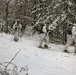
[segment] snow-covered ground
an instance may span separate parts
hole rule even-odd
[[[21,41],[17,42],[14,42],[12,39],[11,41],[12,35],[8,35],[4,34],[1,36],[0,37],[0,62],[9,62],[20,49],[21,49],[20,53],[18,54],[12,62],[13,63],[17,65],[18,67],[19,68],[23,66],[24,68],[24,66],[28,66],[28,75],[76,75],[76,55],[72,54],[74,53],[70,54],[69,54],[62,52],[64,48],[64,46],[62,45],[49,44],[50,47],[51,45],[51,49],[47,50],[48,49],[41,49],[37,48],[38,44],[38,40],[35,35],[35,37],[23,37]],[[71,47],[69,48],[70,52],[74,52],[73,47]]]

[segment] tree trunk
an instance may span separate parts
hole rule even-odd
[[[5,15],[5,19],[6,31],[6,35],[8,32],[8,1],[6,4]]]

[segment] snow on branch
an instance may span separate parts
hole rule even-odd
[[[31,9],[39,8],[41,5],[46,5],[46,3],[40,3],[36,5]]]
[[[28,16],[25,16],[23,17],[32,21],[36,21],[34,19]]]
[[[33,14],[37,12],[38,11],[42,10],[42,8],[37,8],[37,9],[31,12],[31,14]]]
[[[46,17],[47,20],[53,16],[51,15],[50,15]]]
[[[64,1],[70,6],[75,5],[70,1]]]
[[[60,4],[56,4],[54,7],[54,9],[60,6],[58,5]]]
[[[70,9],[68,7],[68,12],[74,16],[76,17],[76,15],[70,11]]]

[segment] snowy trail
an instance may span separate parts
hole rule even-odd
[[[9,35],[3,34],[4,35],[0,37],[0,62],[6,62],[10,61],[17,52],[21,49],[21,51],[13,61],[13,63],[14,63],[19,67],[24,66],[28,66],[29,68],[29,75],[75,75],[76,73],[76,56],[74,54],[70,54],[64,53],[62,52],[64,48],[64,46],[62,45],[60,45],[50,44],[50,46],[53,47],[49,50],[45,49],[41,49],[37,48],[38,42],[38,40],[36,39],[32,39],[32,37],[26,38],[22,38],[22,40],[18,42],[11,41],[11,37],[13,36]],[[73,51],[73,47],[68,48]]]

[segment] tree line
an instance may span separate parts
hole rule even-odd
[[[33,26],[37,24],[42,18],[43,22],[45,20],[49,20],[50,22],[51,25],[52,23],[55,27],[56,24],[56,28],[55,30],[51,30],[50,36],[51,38],[50,37],[51,42],[56,42],[65,44],[66,40],[66,29],[69,23],[75,23],[76,21],[75,22],[76,18],[76,1],[74,0],[0,0],[0,20],[4,22],[5,22],[5,32],[8,33],[9,25],[11,28],[13,24],[16,19],[20,19],[21,24],[23,25],[23,29],[25,29],[27,25],[29,26]]]

